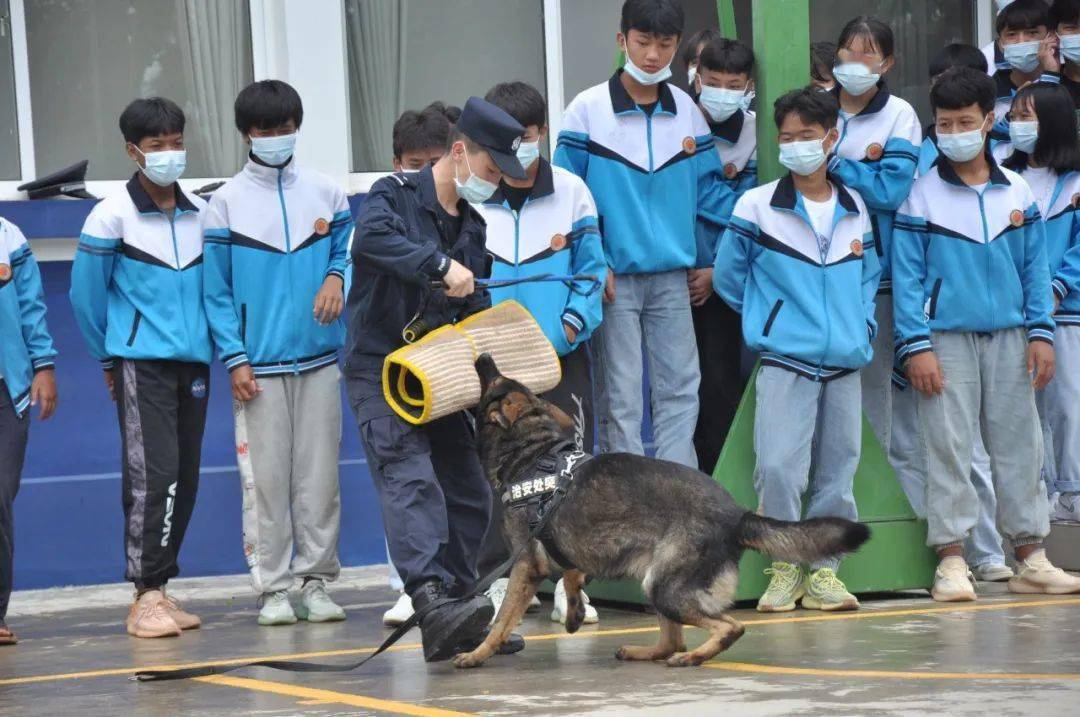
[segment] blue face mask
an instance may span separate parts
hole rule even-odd
[[[874,73],[867,67],[861,63],[855,62],[850,62],[837,65],[833,70],[833,77],[850,95],[857,96],[864,94],[877,85],[881,77],[880,73]]]
[[[251,137],[251,150],[253,155],[265,164],[272,166],[282,166],[293,156],[298,133],[294,133],[286,135],[261,137]]]
[[[1030,41],[1028,42],[1015,43],[1003,46],[1003,54],[1006,61],[1015,69],[1021,72],[1026,73],[1032,72],[1039,66],[1038,51],[1040,45],[1039,41]]]
[[[937,138],[938,150],[949,159],[956,162],[966,162],[975,158],[984,149],[985,139],[981,128],[965,132],[949,134],[938,133]]]
[[[1075,34],[1071,35],[1064,35],[1060,36],[1060,49],[1065,59],[1070,62],[1080,62],[1080,34]]]
[[[672,73],[669,65],[654,73],[647,73],[633,63],[624,45],[623,49],[626,59],[624,65],[624,69],[634,80],[643,85],[655,85],[671,77]]]
[[[171,150],[143,153],[136,145],[135,149],[143,156],[145,165],[141,170],[148,179],[157,185],[165,187],[172,185],[183,173],[186,167],[186,150]]]
[[[735,90],[706,86],[702,86],[699,102],[714,122],[723,122],[732,116],[737,111],[742,109],[746,94],[744,90]]]
[[[1015,149],[1023,152],[1029,154],[1034,151],[1038,137],[1038,121],[1015,121],[1010,123],[1009,128],[1010,141]]]
[[[539,145],[539,141],[533,142],[521,142],[516,152],[516,156],[524,169],[528,169],[538,159],[540,154]]]
[[[820,140],[809,140],[784,143],[779,145],[779,162],[793,173],[803,176],[811,175],[820,168],[825,161],[826,157],[823,146],[824,138]]]
[[[454,181],[459,197],[470,203],[476,204],[484,202],[490,198],[497,189],[497,185],[477,176],[472,172],[467,151],[464,156],[469,173],[469,177],[463,182],[458,179],[456,167]]]

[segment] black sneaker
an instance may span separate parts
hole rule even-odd
[[[423,585],[411,595],[415,611],[419,611],[434,602],[441,602],[423,617],[420,625],[425,661],[432,662],[446,660],[461,652],[458,646],[473,643],[479,644],[477,638],[481,639],[494,614],[493,603],[485,596],[477,596],[466,601],[460,601],[447,598],[445,588],[441,583],[432,581]]]

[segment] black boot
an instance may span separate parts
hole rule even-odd
[[[448,598],[443,583],[436,581],[431,581],[422,585],[411,594],[414,610],[419,611],[432,603],[440,603],[424,616],[420,624],[425,661],[432,662],[446,660],[462,651],[460,646],[473,643],[478,644],[494,614],[494,608],[489,598],[482,595],[463,601]]]

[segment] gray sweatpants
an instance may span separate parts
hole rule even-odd
[[[1054,484],[1050,488],[1056,492],[1080,492],[1080,325],[1059,324],[1055,331],[1055,340],[1057,371],[1054,378],[1044,391],[1045,416],[1052,439],[1052,454],[1048,457],[1053,469]]]
[[[927,545],[936,548],[962,544],[979,518],[979,501],[970,479],[977,426],[990,459],[991,472],[998,503],[997,515],[999,532],[1015,546],[1039,542],[1049,533],[1048,506],[1040,475],[1043,447],[1034,391],[1026,364],[1027,337],[1023,327],[988,333],[958,332],[934,332],[931,339],[946,380],[943,394],[929,397],[919,394],[916,406],[922,438],[927,448],[927,474],[926,503],[928,526]]]
[[[860,371],[862,387],[862,408],[879,443],[888,456],[890,448],[893,410],[892,403],[892,376],[894,352],[893,341],[894,321],[892,295],[880,293],[876,296],[875,317],[877,332],[872,344],[873,354],[871,362]]]
[[[237,455],[243,490],[243,518],[244,550],[254,590],[262,594],[290,588],[296,576],[335,580],[340,570],[337,548],[340,516],[339,475],[338,465],[341,434],[340,370],[334,364],[303,374],[257,378],[261,393],[246,403],[234,402]]]
[[[853,481],[860,457],[862,428],[860,375],[856,372],[824,382],[815,381],[790,371],[772,366],[762,366],[757,373],[754,437],[756,459],[754,482],[762,514],[772,518],[793,521],[802,519],[803,498],[806,494],[806,517],[836,517],[857,520],[857,510],[853,494]],[[833,559],[810,565],[812,569],[837,566],[839,561]]]

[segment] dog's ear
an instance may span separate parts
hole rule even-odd
[[[571,417],[558,407],[549,402],[545,402],[548,411],[562,429],[573,432],[576,428]]]
[[[493,358],[490,354],[484,353],[479,356],[475,363],[475,368],[480,379],[482,394],[486,392],[497,379],[502,378]]]

